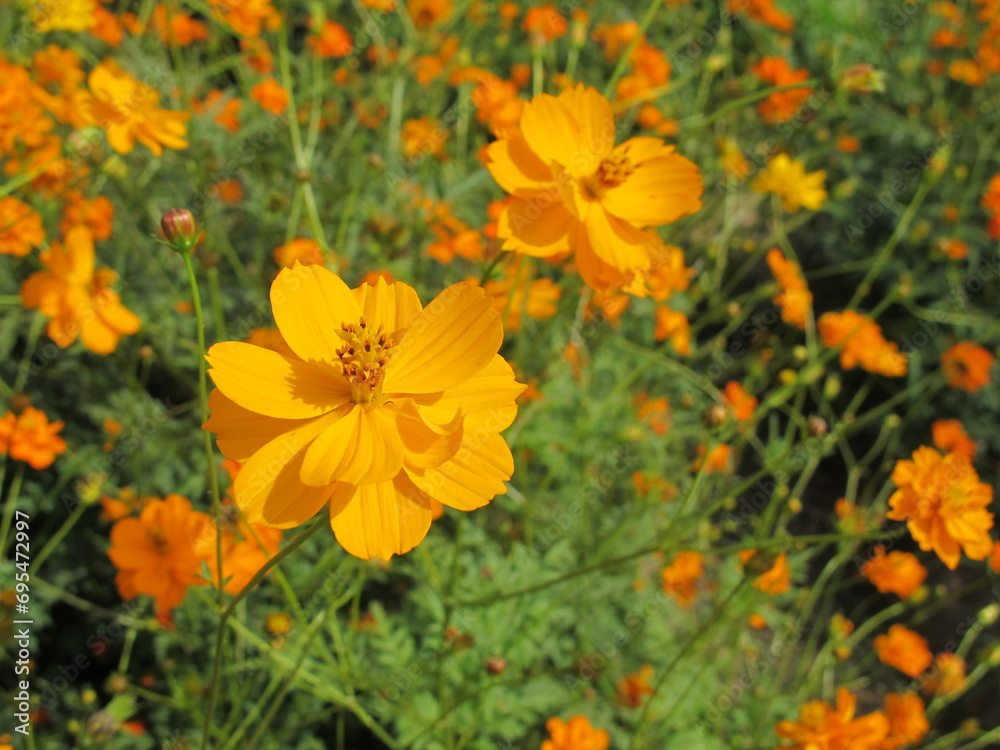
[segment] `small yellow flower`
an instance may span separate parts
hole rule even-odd
[[[767,165],[753,182],[753,190],[762,193],[772,193],[778,195],[781,199],[784,210],[790,213],[796,213],[801,206],[812,210],[819,210],[828,195],[823,185],[827,173],[822,170],[807,174],[802,162],[790,159],[787,154],[777,154]]]

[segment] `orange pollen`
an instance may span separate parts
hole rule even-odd
[[[605,189],[615,187],[625,182],[635,170],[635,166],[625,152],[616,152],[602,160],[598,166],[596,173],[597,182]]]
[[[169,545],[163,530],[159,527],[152,527],[146,529],[147,538],[156,549],[158,555],[166,557],[169,553]]]
[[[362,316],[357,324],[342,323],[340,335],[344,342],[343,346],[335,351],[339,359],[344,377],[352,384],[352,400],[357,403],[370,403],[381,395],[381,387],[384,376],[384,368],[389,361],[394,343],[388,336],[381,325],[373,331]]]

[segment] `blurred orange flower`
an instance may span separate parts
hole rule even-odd
[[[882,712],[875,712],[855,719],[857,699],[842,686],[838,691],[836,708],[823,701],[815,701],[808,703],[800,709],[798,722],[782,721],[777,724],[775,730],[780,737],[791,741],[795,744],[781,747],[785,750],[878,750],[889,731],[889,722]]]
[[[62,455],[66,449],[66,443],[58,434],[64,427],[64,421],[49,422],[48,417],[41,411],[28,405],[18,416],[8,411],[0,421],[0,455],[9,455],[12,459],[25,462],[37,470],[51,466],[57,456]]]
[[[891,693],[886,695],[885,702],[885,713],[889,722],[889,734],[880,746],[880,750],[895,750],[907,746],[915,745],[920,742],[930,729],[929,723],[925,715],[925,708],[923,700],[917,695],[913,693],[898,694]]]
[[[194,510],[188,500],[178,495],[171,495],[163,499],[151,498],[137,518],[125,518],[116,522],[110,532],[111,546],[107,553],[118,570],[116,584],[123,599],[130,599],[140,594],[150,595],[154,598],[157,611],[166,611],[179,606],[183,600],[188,586],[206,585],[207,581],[199,575],[203,559],[196,548],[197,541],[212,522],[208,515]]]
[[[609,743],[609,736],[606,731],[593,728],[587,718],[582,716],[573,716],[567,723],[556,717],[550,718],[545,724],[551,738],[543,741],[540,750],[607,750]]]
[[[654,691],[650,683],[654,673],[653,668],[649,665],[644,665],[639,671],[626,675],[618,680],[617,687],[617,700],[619,704],[627,708],[637,708],[641,706],[647,696],[652,695]]]
[[[963,689],[966,684],[966,663],[963,658],[951,653],[941,653],[936,656],[930,673],[924,684],[923,688],[926,693],[944,696]]]
[[[774,0],[728,0],[728,8],[731,13],[746,12],[749,18],[763,23],[770,26],[779,31],[787,33],[794,28],[795,22],[791,16],[774,7]]]
[[[969,436],[960,421],[953,419],[935,421],[932,425],[932,432],[934,445],[945,453],[956,452],[964,455],[971,459],[975,456],[977,445]]]
[[[797,263],[786,259],[779,249],[773,248],[767,253],[767,262],[782,291],[774,299],[774,303],[781,308],[782,320],[801,329],[805,329],[807,317],[812,306],[812,295]]]
[[[992,353],[972,342],[960,342],[947,350],[942,356],[941,365],[948,381],[949,386],[955,389],[961,389],[971,392],[976,392],[989,383],[990,377],[990,371],[996,358]]]
[[[913,554],[894,550],[887,554],[882,546],[876,546],[872,557],[861,566],[860,572],[882,593],[894,593],[904,599],[914,594],[924,582],[927,571]]]
[[[665,306],[659,306],[656,310],[656,324],[654,332],[654,340],[661,341],[669,338],[676,352],[683,356],[689,355],[691,350],[690,325],[687,317],[684,313],[673,310]]]
[[[11,196],[0,197],[0,253],[22,257],[28,255],[33,247],[39,247],[45,240],[45,234],[42,224],[41,216],[21,200]]]
[[[758,112],[765,123],[774,124],[786,122],[794,118],[813,92],[810,87],[800,87],[772,93],[757,105]],[[758,64],[750,68],[750,73],[762,81],[776,87],[790,86],[809,79],[809,73],[807,69],[792,70],[787,61],[781,57],[763,57]]]
[[[982,482],[967,457],[959,453],[940,454],[937,450],[925,446],[917,449],[910,460],[898,460],[891,478],[898,488],[889,499],[890,510],[887,519],[906,521],[910,533],[923,550],[934,550],[949,569],[957,568],[962,549],[971,559],[982,560],[990,554],[992,543],[989,532],[993,525],[993,515],[986,510],[993,500],[993,487]]]
[[[307,265],[317,264],[322,266],[324,262],[322,248],[316,240],[309,238],[296,238],[274,250],[274,259],[278,265],[291,268],[297,262]]]
[[[257,84],[250,89],[250,97],[264,109],[275,115],[280,115],[285,112],[288,105],[289,97],[288,92],[273,78],[268,78]]]
[[[534,44],[543,44],[565,35],[568,29],[567,20],[550,4],[532,7],[526,12],[522,27],[529,35]]]
[[[842,312],[826,312],[819,318],[818,325],[823,344],[830,348],[843,346],[840,356],[840,365],[846,369],[852,369],[859,365],[867,371],[891,377],[905,376],[907,369],[907,359],[905,354],[899,352],[896,343],[885,341],[880,327],[869,317],[849,309]]]
[[[483,288],[493,300],[494,307],[503,317],[504,329],[510,331],[520,331],[523,313],[533,319],[543,319],[553,316],[557,311],[557,305],[562,293],[562,288],[549,278],[532,278],[529,270],[518,263],[508,264],[502,279],[487,281]]]
[[[670,565],[666,566],[662,572],[662,587],[664,592],[674,598],[683,607],[687,607],[692,603],[697,591],[697,581],[704,575],[703,558],[700,553],[684,551],[677,554]]]
[[[873,644],[880,660],[884,663],[897,669],[911,677],[917,677],[931,664],[933,657],[924,638],[917,633],[899,624],[894,624],[887,633],[876,637]]]
[[[314,54],[321,58],[333,58],[344,57],[352,52],[353,44],[351,36],[345,27],[338,23],[325,21],[319,31],[309,36],[307,40],[307,44]]]
[[[723,393],[726,403],[734,418],[738,421],[746,421],[752,418],[758,406],[758,400],[754,397],[745,391],[741,384],[735,381],[729,381],[726,385]]]
[[[119,296],[111,287],[118,277],[108,268],[95,269],[95,257],[93,241],[89,230],[82,225],[71,228],[65,235],[63,244],[54,240],[49,249],[39,256],[46,270],[36,272],[23,282],[21,289],[22,304],[28,308],[35,308],[51,319],[46,332],[58,346],[65,348],[75,341],[79,335],[86,349],[99,354],[108,354],[114,351],[121,336],[136,333],[141,325],[139,318],[121,304]]]

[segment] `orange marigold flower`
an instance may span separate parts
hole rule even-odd
[[[87,227],[95,240],[105,240],[111,236],[115,211],[112,202],[105,196],[98,196],[91,200],[87,200],[79,190],[71,190],[64,194],[66,201],[63,210],[63,218],[60,224],[60,229],[64,234],[76,225],[83,225]]]
[[[881,750],[894,750],[919,743],[931,728],[926,717],[924,702],[919,696],[913,693],[898,694],[890,692],[885,699],[885,713],[889,722],[889,731],[888,735],[881,745]]]
[[[751,585],[764,593],[771,595],[778,595],[788,591],[791,584],[791,572],[788,566],[786,553],[780,553],[766,572],[755,577]],[[755,550],[744,550],[739,553],[739,557],[742,563],[746,564],[760,553]]]
[[[946,255],[952,259],[959,260],[968,256],[968,245],[963,241],[953,238],[944,238],[939,240],[935,244],[935,249]]]
[[[284,113],[288,105],[289,97],[288,92],[273,78],[269,78],[251,88],[250,97],[264,109],[276,115]]]
[[[704,461],[706,474],[725,473],[730,473],[733,469],[733,461],[732,450],[729,445],[717,445],[709,452],[707,458],[705,456],[706,446],[700,444],[697,449],[698,458],[692,466],[692,472],[700,472]]]
[[[993,515],[986,510],[993,500],[993,488],[981,481],[967,456],[957,453],[941,454],[931,447],[920,447],[913,453],[912,460],[898,461],[891,477],[898,488],[889,499],[890,510],[887,519],[906,521],[910,533],[923,550],[934,550],[949,569],[957,568],[962,549],[971,559],[982,560],[990,554],[992,543],[989,532],[993,524]]]
[[[665,306],[659,306],[656,311],[656,324],[654,332],[654,339],[658,341],[669,339],[677,353],[683,356],[689,355],[691,350],[690,325],[687,317],[684,313],[672,310]]]
[[[889,722],[883,713],[877,711],[855,719],[857,698],[841,687],[838,691],[836,708],[823,701],[815,701],[808,703],[800,709],[798,722],[782,721],[776,725],[776,732],[780,737],[792,741],[793,745],[781,746],[786,750],[878,750],[889,731]]]
[[[933,423],[932,430],[934,445],[945,453],[955,452],[963,454],[970,459],[974,457],[977,447],[975,442],[969,437],[960,421],[953,419],[949,420],[938,420]]]
[[[499,219],[498,236],[505,240],[503,248],[542,258],[573,249],[577,271],[589,285],[598,290],[611,290],[629,282],[635,274],[649,269],[653,262],[652,251],[659,243],[645,227],[667,224],[700,208],[703,185],[697,166],[655,138],[634,138],[614,147],[615,124],[611,104],[594,89],[578,85],[554,97],[543,93],[524,105],[519,131],[492,143],[487,150],[488,168],[501,187],[514,196]]]
[[[29,206],[18,199],[11,196],[0,198],[0,254],[6,254],[21,257],[28,255],[33,247],[39,247],[45,240],[45,234],[42,224],[41,216]]]
[[[779,249],[773,247],[767,254],[767,262],[782,291],[774,299],[774,303],[782,309],[782,320],[804,330],[808,314],[812,306],[812,297],[798,264],[785,258]]]
[[[935,657],[932,669],[925,682],[923,688],[926,693],[944,696],[963,689],[966,684],[966,663],[963,658],[951,653],[941,653]]]
[[[662,583],[663,591],[677,600],[682,607],[687,607],[692,603],[697,591],[697,581],[704,575],[703,558],[701,554],[696,552],[679,552],[670,564],[662,570]]]
[[[130,599],[140,594],[153,596],[157,611],[166,611],[179,606],[183,600],[188,586],[204,585],[208,582],[199,575],[203,559],[197,549],[197,541],[212,522],[207,514],[192,510],[190,501],[178,495],[171,495],[163,499],[151,498],[137,518],[124,518],[115,523],[110,532],[111,546],[107,553],[118,570],[115,583],[123,599]]]
[[[789,121],[795,117],[812,94],[811,87],[801,87],[773,93],[758,104],[757,109],[762,119],[768,124],[775,124]],[[779,57],[765,57],[756,65],[750,68],[750,73],[762,81],[776,87],[789,86],[807,80],[810,74],[807,69],[792,70],[787,61]]]
[[[905,376],[907,369],[907,359],[905,354],[899,352],[896,343],[885,341],[880,327],[869,317],[850,310],[839,312],[829,312],[822,315],[818,322],[819,331],[824,345],[831,348],[843,346],[840,356],[840,365],[846,369],[852,369],[859,365],[867,371],[891,377]]]
[[[278,265],[291,268],[297,261],[305,265],[324,264],[322,248],[316,240],[309,238],[296,238],[285,244],[278,247],[274,252],[274,259]]]
[[[925,580],[927,571],[914,554],[898,551],[893,551],[887,554],[882,546],[876,546],[872,557],[861,566],[860,572],[882,593],[894,593],[903,599],[910,597],[918,590]]]
[[[498,137],[505,137],[516,132],[525,102],[520,98],[517,85],[513,82],[504,80],[492,74],[487,74],[476,77],[478,85],[471,95],[471,100],[476,109],[476,118],[478,122],[486,123],[493,134]]]
[[[400,135],[401,148],[403,155],[409,159],[416,161],[417,157],[432,156],[439,158],[445,157],[443,150],[448,134],[448,130],[440,126],[435,119],[429,116],[423,116],[419,118],[408,119],[403,124]]]
[[[416,28],[425,28],[448,20],[452,14],[453,8],[451,0],[407,0],[407,10]]]
[[[884,663],[897,669],[911,677],[917,677],[931,664],[933,657],[924,638],[917,633],[899,624],[895,624],[889,630],[887,635],[880,635],[874,639],[874,647],[880,660]]]
[[[271,73],[273,69],[273,57],[267,42],[262,39],[257,38],[255,39],[240,39],[240,48],[244,52],[246,61],[248,66],[257,73],[263,75],[267,75]]]
[[[856,137],[848,135],[841,135],[837,137],[835,144],[836,149],[842,153],[858,153],[861,149],[861,143]]]
[[[568,29],[567,20],[550,4],[530,8],[525,15],[522,27],[528,32],[534,44],[543,44],[565,35]]]
[[[196,41],[209,39],[208,26],[194,19],[189,15],[176,9],[168,9],[167,5],[161,4],[155,7],[152,18],[152,26],[164,44],[175,44],[179,46],[187,46]]]
[[[981,201],[982,206],[990,213],[1000,213],[1000,173],[992,176]]]
[[[74,51],[51,44],[43,49],[36,51],[33,56],[32,67],[35,80],[40,86],[49,86],[55,84],[62,93],[69,94],[78,89],[85,77],[80,58]]]
[[[225,582],[224,591],[230,594],[238,594],[260,570],[278,551],[283,534],[280,529],[271,528],[263,524],[250,524],[236,516],[232,508],[223,506],[225,522],[222,532],[222,561],[221,572]],[[196,552],[206,560],[212,575],[213,585],[219,586],[219,565],[215,562],[217,550],[217,529],[213,522],[204,526],[196,544]]]
[[[772,27],[779,31],[787,33],[794,28],[795,22],[791,16],[774,7],[774,0],[729,0],[728,8],[731,13],[746,12],[749,18]]]
[[[484,287],[487,295],[493,299],[495,309],[504,316],[503,324],[506,331],[520,331],[523,313],[533,319],[543,319],[556,315],[557,305],[563,290],[549,278],[533,278],[519,262],[508,265],[503,279],[487,281]]]
[[[337,58],[349,55],[353,47],[352,37],[343,25],[338,23],[326,21],[318,32],[309,36],[307,44],[315,55],[321,58]]]
[[[281,15],[271,4],[270,0],[208,0],[214,15],[217,19],[230,26],[237,35],[251,38],[259,37],[263,30],[277,30],[281,25]]]
[[[555,717],[549,719],[545,724],[551,738],[543,741],[540,750],[607,750],[610,739],[606,731],[593,728],[586,717],[580,716],[574,716],[567,722]]]
[[[277,327],[296,356],[288,356],[238,341],[215,344],[207,354],[216,388],[210,399],[212,415],[205,428],[217,433],[222,455],[244,463],[231,493],[248,521],[285,529],[302,524],[327,504],[335,537],[348,552],[360,558],[386,559],[411,549],[426,536],[431,520],[430,497],[458,510],[474,510],[504,491],[513,470],[513,457],[499,432],[513,421],[517,409],[515,398],[524,389],[497,351],[504,336],[499,315],[481,288],[464,283],[451,286],[423,309],[414,290],[403,283],[364,285],[353,291],[336,275],[319,265],[283,268],[272,285],[270,297]]]
[[[66,443],[58,434],[64,426],[64,421],[49,422],[48,417],[41,411],[28,405],[19,416],[7,411],[0,423],[0,455],[9,455],[12,459],[25,462],[37,470],[49,467],[57,457],[66,451]]]
[[[118,277],[108,268],[95,269],[95,256],[92,236],[85,226],[75,226],[65,234],[64,243],[54,241],[48,250],[39,256],[46,270],[36,272],[23,282],[21,289],[22,304],[28,308],[36,308],[51,319],[46,331],[59,347],[66,348],[79,337],[87,349],[98,354],[108,354],[114,351],[121,336],[136,333],[141,325],[139,318],[121,304],[119,296],[111,287]]]
[[[90,72],[88,82],[91,95],[84,108],[88,119],[104,128],[109,146],[119,153],[132,152],[136,140],[145,145],[157,156],[161,155],[164,147],[182,149],[188,146],[185,123],[190,116],[188,112],[156,109],[160,99],[159,93],[121,69],[114,60],[107,59]]]
[[[647,696],[652,695],[654,691],[650,684],[654,673],[653,668],[649,665],[644,665],[640,670],[620,678],[617,684],[617,699],[619,704],[627,708],[637,708],[641,706]]]
[[[638,407],[637,418],[649,425],[653,432],[658,435],[664,435],[669,427],[671,413],[669,403],[666,397],[649,398],[648,394],[642,393],[635,400]]]
[[[754,397],[745,391],[741,384],[735,381],[729,381],[725,387],[723,395],[728,406],[734,417],[738,421],[745,421],[751,419],[758,406],[758,400]]]
[[[989,383],[990,377],[990,371],[996,358],[992,353],[972,342],[960,342],[947,350],[942,356],[941,365],[950,387],[975,393]]]

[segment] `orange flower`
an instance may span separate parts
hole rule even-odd
[[[142,509],[151,498],[145,497],[140,497],[130,488],[125,487],[119,490],[119,495],[117,499],[107,496],[100,497],[100,502],[102,506],[101,520],[116,521]]]
[[[967,257],[968,253],[968,245],[964,242],[955,238],[942,238],[935,243],[935,249],[948,256],[949,258],[957,260]]]
[[[660,341],[670,338],[672,344],[677,353],[683,356],[689,355],[691,350],[690,339],[690,325],[687,317],[684,313],[672,310],[665,306],[659,306],[656,311],[656,324],[654,332],[654,339]]]
[[[932,432],[934,445],[945,453],[956,452],[966,456],[970,459],[974,457],[977,447],[975,442],[969,437],[960,421],[952,419],[953,420],[937,420],[932,425]]]
[[[649,398],[647,394],[640,394],[635,400],[638,406],[637,415],[639,420],[649,425],[654,433],[661,436],[665,434],[670,424],[670,407],[667,397]]]
[[[225,457],[244,463],[231,492],[248,521],[285,529],[302,524],[327,504],[334,534],[347,551],[366,560],[376,556],[384,560],[412,549],[427,533],[431,520],[430,497],[458,510],[474,510],[504,491],[513,470],[513,457],[499,433],[513,421],[517,409],[514,399],[522,390],[508,364],[497,354],[503,335],[499,316],[481,289],[469,284],[454,284],[423,309],[413,288],[399,282],[349,289],[339,277],[319,265],[298,265],[280,271],[271,288],[271,303],[277,326],[295,357],[239,342],[216,343],[207,354],[216,388],[209,400],[213,415],[204,427],[218,434],[218,446]]]
[[[789,121],[796,115],[812,94],[812,89],[808,87],[801,87],[773,93],[759,103],[757,109],[762,119],[768,124],[775,124]],[[792,70],[787,61],[779,57],[765,57],[756,65],[750,68],[750,72],[764,83],[768,83],[776,87],[787,86],[807,80],[810,74],[807,69]]]
[[[989,532],[993,524],[993,515],[986,510],[993,500],[993,487],[982,482],[967,457],[959,453],[950,453],[944,456],[931,447],[920,447],[913,453],[912,460],[898,461],[891,477],[898,488],[889,499],[890,511],[886,518],[907,522],[908,530],[923,550],[934,550],[949,569],[957,568],[962,549],[971,559],[982,560],[990,554],[992,543]]]
[[[771,595],[778,595],[788,591],[791,583],[791,574],[787,561],[786,553],[780,553],[768,570],[754,579],[751,585],[764,593]],[[754,550],[744,550],[739,553],[739,557],[742,563],[746,564],[759,554]]]
[[[297,261],[305,265],[324,264],[322,248],[316,240],[308,238],[296,238],[274,250],[274,261],[279,265],[291,268]]]
[[[879,326],[869,317],[850,310],[839,312],[829,312],[822,315],[818,322],[819,331],[824,345],[831,348],[843,346],[840,356],[840,363],[847,370],[859,365],[867,371],[891,377],[905,376],[907,369],[907,356],[899,352],[896,344],[885,340]]]
[[[966,682],[966,663],[963,658],[951,653],[941,653],[936,656],[931,673],[928,676],[923,688],[926,693],[944,696],[965,688]]]
[[[94,15],[98,9],[97,0],[38,0],[32,5],[28,15],[38,32],[46,32],[56,30],[64,30],[78,32],[86,30],[94,24]]]
[[[697,449],[698,458],[692,466],[692,471],[695,472],[701,471],[702,464],[705,463],[705,474],[726,473],[730,473],[733,469],[733,459],[731,446],[725,445],[718,445],[713,448],[705,459],[706,446],[700,444]]]
[[[145,145],[157,156],[161,155],[164,147],[182,149],[188,146],[185,123],[190,116],[187,112],[156,109],[161,96],[154,89],[137,80],[120,68],[114,60],[107,59],[90,72],[88,82],[91,96],[84,106],[86,116],[105,130],[108,143],[118,153],[131,153],[137,140]]]
[[[65,234],[64,244],[56,241],[39,257],[48,270],[37,271],[24,281],[21,288],[22,304],[28,308],[36,308],[51,319],[47,329],[48,336],[59,346],[65,349],[79,337],[87,349],[98,354],[108,354],[114,351],[121,336],[136,333],[140,327],[140,320],[120,303],[119,294],[109,287],[118,277],[108,268],[94,269],[95,257],[92,237],[87,227],[75,226]]]
[[[920,742],[930,729],[925,713],[924,703],[920,697],[913,693],[898,694],[890,693],[885,697],[885,711],[889,724],[889,731],[888,735],[881,745],[879,750],[896,750],[905,746],[914,745]]]
[[[498,236],[505,240],[503,248],[542,258],[573,249],[578,272],[590,286],[599,290],[617,289],[651,266],[653,250],[663,243],[643,228],[669,223],[701,208],[702,183],[698,167],[655,138],[634,138],[614,147],[615,124],[611,105],[594,89],[578,85],[555,97],[543,93],[524,106],[518,132],[492,143],[487,150],[488,168],[501,187],[514,196],[499,219]]]
[[[976,392],[989,383],[991,369],[995,360],[995,356],[987,350],[971,342],[960,342],[947,350],[942,357],[941,366],[946,375],[949,386],[955,389],[961,389],[971,392]]]
[[[739,383],[735,381],[729,381],[725,387],[723,395],[728,406],[734,417],[738,421],[746,421],[752,418],[758,406],[758,400],[754,397],[747,393]]]
[[[993,543],[992,550],[989,559],[989,566],[994,573],[1000,574],[1000,541]]]
[[[923,637],[899,624],[895,624],[889,630],[887,635],[880,635],[874,639],[874,647],[880,660],[884,663],[897,669],[911,677],[918,677],[931,663],[933,658],[926,641]]]
[[[40,147],[45,141],[46,135],[54,126],[52,119],[48,117],[41,103],[50,98],[46,91],[32,81],[26,68],[0,60],[0,80],[3,84],[0,88],[0,151],[6,155],[14,153],[16,144],[22,144],[30,148]]]
[[[445,21],[449,19],[453,11],[451,0],[407,0],[407,10],[416,28],[425,28]]]
[[[68,231],[75,225],[85,225],[90,231],[95,240],[105,240],[111,236],[114,216],[114,206],[106,196],[98,196],[91,200],[87,200],[79,190],[70,190],[64,196],[67,202],[63,210],[63,218],[60,224],[60,230],[64,233]]]
[[[606,731],[593,728],[587,718],[582,716],[573,716],[567,723],[555,717],[549,719],[545,724],[551,738],[543,741],[540,750],[607,750],[610,738]]]
[[[877,546],[872,557],[861,566],[860,572],[882,593],[894,593],[903,599],[910,597],[920,588],[926,577],[927,571],[913,554],[899,551],[892,551],[887,555],[883,546]]]
[[[525,102],[520,99],[517,84],[504,80],[490,73],[482,73],[473,77],[479,84],[471,95],[471,100],[476,109],[476,118],[478,122],[486,123],[493,134],[498,137],[504,137],[516,133],[518,124]]]
[[[503,315],[504,330],[513,331],[521,331],[522,313],[533,319],[542,319],[554,316],[563,290],[549,278],[531,278],[530,269],[523,268],[521,263],[512,263],[506,268],[504,279],[487,281],[483,288],[492,299],[496,310]]]
[[[116,582],[120,595],[126,600],[142,594],[154,597],[157,611],[166,611],[179,606],[183,600],[188,586],[204,585],[208,582],[199,576],[203,557],[198,554],[196,543],[211,520],[206,514],[193,510],[189,501],[177,495],[171,495],[164,499],[150,499],[138,518],[124,518],[115,523],[110,532],[111,546],[107,553],[118,570]]]
[[[325,21],[318,33],[309,36],[306,43],[317,57],[324,58],[335,58],[347,56],[351,53],[353,45],[351,36],[344,26],[338,23]]]
[[[802,275],[798,264],[785,258],[779,249],[773,248],[768,252],[767,259],[768,264],[782,291],[774,299],[774,303],[781,308],[784,321],[801,329],[805,329],[807,317],[812,306],[812,295]]]
[[[556,9],[553,5],[548,4],[529,9],[525,16],[522,27],[529,35],[534,44],[544,44],[565,35],[568,29],[567,21]]]
[[[697,582],[704,574],[702,554],[695,552],[680,552],[675,557],[672,563],[662,570],[662,583],[663,591],[677,600],[682,607],[686,607],[691,604],[697,591]]]
[[[209,39],[209,33],[206,25],[193,19],[187,14],[176,9],[168,10],[167,6],[162,4],[155,7],[152,18],[152,26],[164,44],[175,44],[179,46],[187,46],[196,41]]]
[[[289,97],[288,92],[273,78],[269,78],[251,88],[250,97],[264,109],[275,115],[280,115],[284,113],[288,105]]]
[[[11,412],[6,413],[0,423],[0,455],[8,454],[14,460],[24,461],[37,470],[49,467],[58,455],[62,455],[66,449],[66,443],[58,434],[64,426],[64,421],[49,422],[47,416],[41,411],[28,405],[18,417]]]
[[[270,0],[208,0],[216,18],[231,27],[235,34],[246,37],[259,37],[263,30],[277,30],[281,25],[281,14],[271,6]]]
[[[224,507],[225,515],[228,519],[222,531],[222,575],[225,580],[224,592],[231,594],[239,593],[260,570],[278,551],[283,534],[280,529],[270,528],[263,524],[249,524],[242,519],[236,518],[233,509]],[[216,541],[217,528],[213,522],[205,525],[196,543],[196,552],[207,561],[212,574],[213,585],[219,586],[219,565],[215,563],[217,550]]]
[[[779,31],[787,33],[794,28],[795,22],[793,18],[774,7],[774,0],[729,0],[728,9],[732,13],[746,12],[750,18],[770,26]]]
[[[838,690],[836,708],[823,701],[815,701],[808,703],[800,709],[798,722],[783,721],[776,724],[776,734],[785,739],[790,740],[795,744],[781,747],[787,750],[878,750],[889,731],[889,722],[881,712],[875,712],[855,719],[856,698],[844,688]]]
[[[419,118],[409,119],[404,122],[400,134],[401,149],[405,157],[415,160],[415,157],[434,156],[440,158],[444,157],[443,149],[448,133],[447,129],[440,127],[436,121],[428,115]]]
[[[206,97],[203,103],[193,102],[192,107],[197,113],[214,112],[213,122],[223,127],[230,133],[236,133],[241,126],[238,116],[243,104],[242,100],[236,98],[224,99],[223,91],[213,90]]]
[[[0,254],[6,254],[21,257],[28,255],[33,247],[37,247],[45,241],[45,233],[42,225],[41,216],[30,207],[18,199],[10,196],[0,198]]]
[[[470,228],[461,221],[452,218],[452,221],[435,223],[431,228],[438,240],[427,247],[427,254],[435,258],[442,263],[450,263],[456,256],[474,260],[482,259],[484,250],[482,234],[477,230]]]
[[[650,683],[654,673],[653,668],[649,665],[645,665],[637,672],[631,673],[618,680],[617,687],[617,699],[619,704],[627,708],[637,708],[641,706],[646,696],[652,695],[654,691]]]

